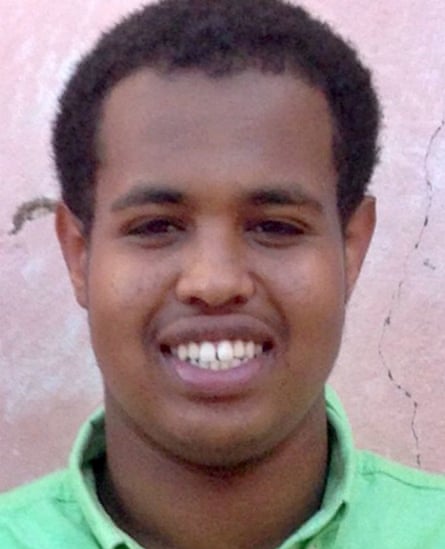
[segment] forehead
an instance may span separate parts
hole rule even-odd
[[[104,102],[103,112],[98,138],[100,167],[109,172],[113,169],[118,179],[154,177],[166,182],[204,178],[208,181],[236,180],[240,182],[265,177],[283,181],[300,178],[315,182],[315,186],[335,183],[336,177],[333,158],[333,128],[328,105],[322,92],[290,73],[267,74],[251,69],[235,75],[214,78],[197,71],[179,71],[169,74],[161,74],[149,69],[141,69],[117,84]]]

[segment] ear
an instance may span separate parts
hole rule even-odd
[[[68,208],[63,202],[59,202],[56,209],[55,224],[56,231],[63,255],[66,264],[77,301],[82,308],[87,308],[87,275],[88,245],[87,238],[84,233],[83,226],[81,222]]]
[[[346,226],[344,235],[345,243],[346,279],[346,301],[349,300],[359,274],[371,240],[374,231],[376,219],[375,198],[367,195],[353,213]]]

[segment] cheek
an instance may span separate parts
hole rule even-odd
[[[271,284],[275,287],[274,293],[284,303],[298,302],[315,308],[325,306],[327,315],[330,309],[336,310],[339,305],[343,306],[345,301],[346,284],[343,254],[330,246],[317,249],[304,249],[281,261],[279,267],[275,262],[267,267],[267,273],[263,271]],[[263,261],[262,267],[266,266]]]
[[[344,301],[344,283],[342,271],[325,264],[325,268],[316,273],[312,271],[308,272],[300,272],[299,276],[292,279],[295,289],[292,297],[288,299],[286,312],[291,331],[290,336],[290,344],[285,357],[287,368],[287,374],[291,373],[291,380],[287,379],[288,383],[289,399],[296,398],[292,395],[306,395],[308,399],[312,398],[315,388],[320,389],[325,383],[335,363],[340,347],[342,336],[345,310]]]
[[[311,251],[283,265],[280,269],[275,269],[276,276],[271,280],[274,288],[273,293],[279,301],[279,306],[285,318],[292,334],[290,339],[295,339],[298,345],[309,346],[336,347],[341,337],[345,308],[345,276],[343,258],[342,254],[333,253],[332,249]]]
[[[116,309],[116,313],[121,309],[146,307],[150,308],[162,294],[166,281],[171,278],[171,266],[142,253],[127,254],[109,253],[96,258],[95,262],[91,265],[89,279],[90,295],[94,301],[93,305],[103,308]]]
[[[94,262],[90,266],[88,284],[89,291],[88,312],[93,345],[99,360],[110,360],[125,353],[142,352],[141,342],[146,336],[152,319],[160,309],[168,291],[168,281],[171,277],[165,269],[161,269],[157,263],[120,255],[116,256],[104,254],[96,257]]]

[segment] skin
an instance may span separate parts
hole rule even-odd
[[[88,311],[93,347],[104,379],[107,435],[107,460],[97,472],[100,498],[113,519],[144,546],[189,549],[273,548],[316,511],[322,498],[328,455],[327,425],[322,391],[339,350],[346,303],[356,280],[373,231],[375,214],[374,201],[366,197],[342,230],[336,204],[336,178],[332,149],[333,125],[324,95],[292,74],[268,75],[253,70],[214,80],[198,72],[186,71],[163,76],[146,68],[122,80],[106,99],[98,139],[100,165],[97,175],[95,217],[91,233],[87,238],[80,223],[62,203],[57,211],[57,230],[78,302]],[[162,351],[170,344],[186,341],[233,339],[237,332],[245,339],[264,338],[273,348],[262,356],[246,383],[230,382],[212,392],[184,381],[171,357]]]

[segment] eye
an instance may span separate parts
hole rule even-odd
[[[184,225],[177,220],[161,217],[163,218],[158,218],[146,220],[146,219],[135,222],[127,227],[123,233],[128,236],[144,245],[151,246],[165,245],[174,241],[185,229]]]
[[[175,232],[180,229],[177,224],[168,219],[161,218],[148,221],[141,222],[128,230],[128,234],[132,235],[141,236],[146,236],[167,234]]]
[[[257,223],[253,228],[253,231],[257,233],[264,234],[268,234],[288,236],[297,235],[303,232],[301,228],[294,225],[290,223],[286,222],[272,220],[268,220]]]
[[[305,229],[300,225],[291,222],[278,220],[262,220],[260,221],[250,222],[247,227],[248,232],[255,238],[255,240],[265,245],[278,246],[282,245],[284,246],[292,244],[299,237],[305,233]]]

